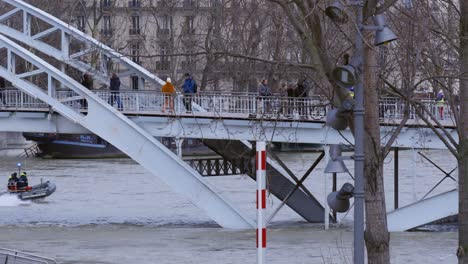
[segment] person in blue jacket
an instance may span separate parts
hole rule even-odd
[[[182,87],[184,93],[184,97],[183,99],[187,114],[192,112],[192,104],[193,96],[197,91],[197,85],[195,81],[189,73],[185,73],[185,79],[184,83]]]

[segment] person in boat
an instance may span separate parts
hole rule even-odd
[[[15,172],[11,174],[8,181],[8,190],[16,191],[17,189],[17,184],[18,180],[17,173]]]
[[[17,185],[18,190],[27,190],[29,185],[28,182],[27,173],[25,172],[21,172],[20,176],[18,180]]]

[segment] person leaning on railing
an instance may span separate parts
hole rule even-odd
[[[162,112],[165,112],[166,108],[169,107],[169,111],[172,112],[174,112],[174,104],[175,88],[171,81],[171,78],[168,77],[166,80],[166,83],[162,86],[161,91],[163,93],[164,99],[162,110]]]
[[[119,93],[121,83],[119,78],[116,73],[112,73],[112,76],[110,80],[110,84],[109,89],[111,92],[110,91],[109,103],[112,107],[115,101],[117,104],[118,110],[123,110],[123,105],[121,101],[120,95],[120,91]]]
[[[81,85],[88,89],[88,90],[92,90],[93,86],[93,80],[90,74],[85,73],[82,75],[81,84]],[[88,108],[88,104],[86,100],[87,99],[82,99],[80,102],[82,108],[86,109]]]

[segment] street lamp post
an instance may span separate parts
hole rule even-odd
[[[355,43],[356,50],[351,64],[338,67],[333,71],[333,77],[341,87],[349,88],[354,87],[355,94],[353,110],[354,116],[354,134],[355,142],[354,146],[355,186],[352,195],[355,199],[354,204],[354,257],[353,255],[354,264],[364,264],[364,257],[365,253],[364,242],[364,161],[364,135],[365,131],[364,126],[364,99],[363,76],[364,49],[363,30],[372,30],[377,31],[374,45],[378,46],[396,40],[396,36],[386,25],[385,19],[383,15],[378,15],[374,16],[374,26],[363,26],[363,16],[364,0],[357,1],[350,1],[350,4],[357,7],[357,23],[358,31],[356,32]],[[345,23],[348,21],[346,13],[340,1],[336,1],[326,9],[326,14],[333,20],[338,23]],[[340,129],[340,127],[334,124],[335,129]],[[332,117],[331,120],[338,120]]]
[[[364,264],[364,193],[364,101],[363,78],[362,71],[358,76],[356,84],[354,88],[355,92],[354,117],[354,136],[355,140],[354,153],[354,174],[355,175],[354,204],[354,264]],[[363,4],[362,2],[358,4],[357,13],[357,21],[359,29],[356,35],[356,55],[362,63],[364,54],[362,34],[363,12]]]

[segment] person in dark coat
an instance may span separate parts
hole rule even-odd
[[[25,189],[29,186],[28,181],[27,174],[26,172],[22,172],[20,175],[20,176],[17,183],[17,188],[20,190]]]
[[[120,91],[119,93],[121,83],[119,78],[116,73],[113,73],[111,78],[110,81],[110,88],[109,88],[111,92],[110,93],[109,104],[113,106],[115,101],[117,104],[118,111],[119,110],[123,110],[123,107],[120,96]]]
[[[271,108],[271,99],[267,97],[273,96],[272,95],[271,90],[269,86],[268,85],[268,80],[266,79],[262,79],[258,88],[258,92],[259,96],[257,99],[257,111],[262,114],[269,112],[270,112]]]
[[[6,99],[5,101],[6,95],[7,94],[4,94],[6,90],[6,82],[4,78],[0,77],[0,98],[1,102],[5,107],[6,103]]]
[[[17,189],[17,184],[18,180],[17,173],[15,172],[11,174],[8,181],[8,189],[11,190],[16,191]]]
[[[292,117],[293,113],[294,113],[295,103],[294,96],[295,98],[296,92],[296,88],[294,84],[293,83],[289,83],[287,89],[288,104],[287,115],[288,117]]]
[[[193,96],[197,91],[197,85],[195,81],[189,73],[185,73],[185,79],[184,83],[182,87],[184,93],[184,97],[183,99],[187,114],[192,112],[192,104]]]
[[[81,84],[83,86],[89,90],[91,90],[93,86],[93,82],[92,77],[88,74],[84,73],[82,77]],[[80,103],[83,108],[86,109],[88,108],[88,104],[86,100],[87,99],[82,99]]]
[[[304,104],[303,98],[307,97],[307,88],[305,83],[305,79],[300,79],[302,80],[299,80],[296,86],[296,97],[298,97],[298,112],[301,117],[304,117],[306,114],[306,108]]]

